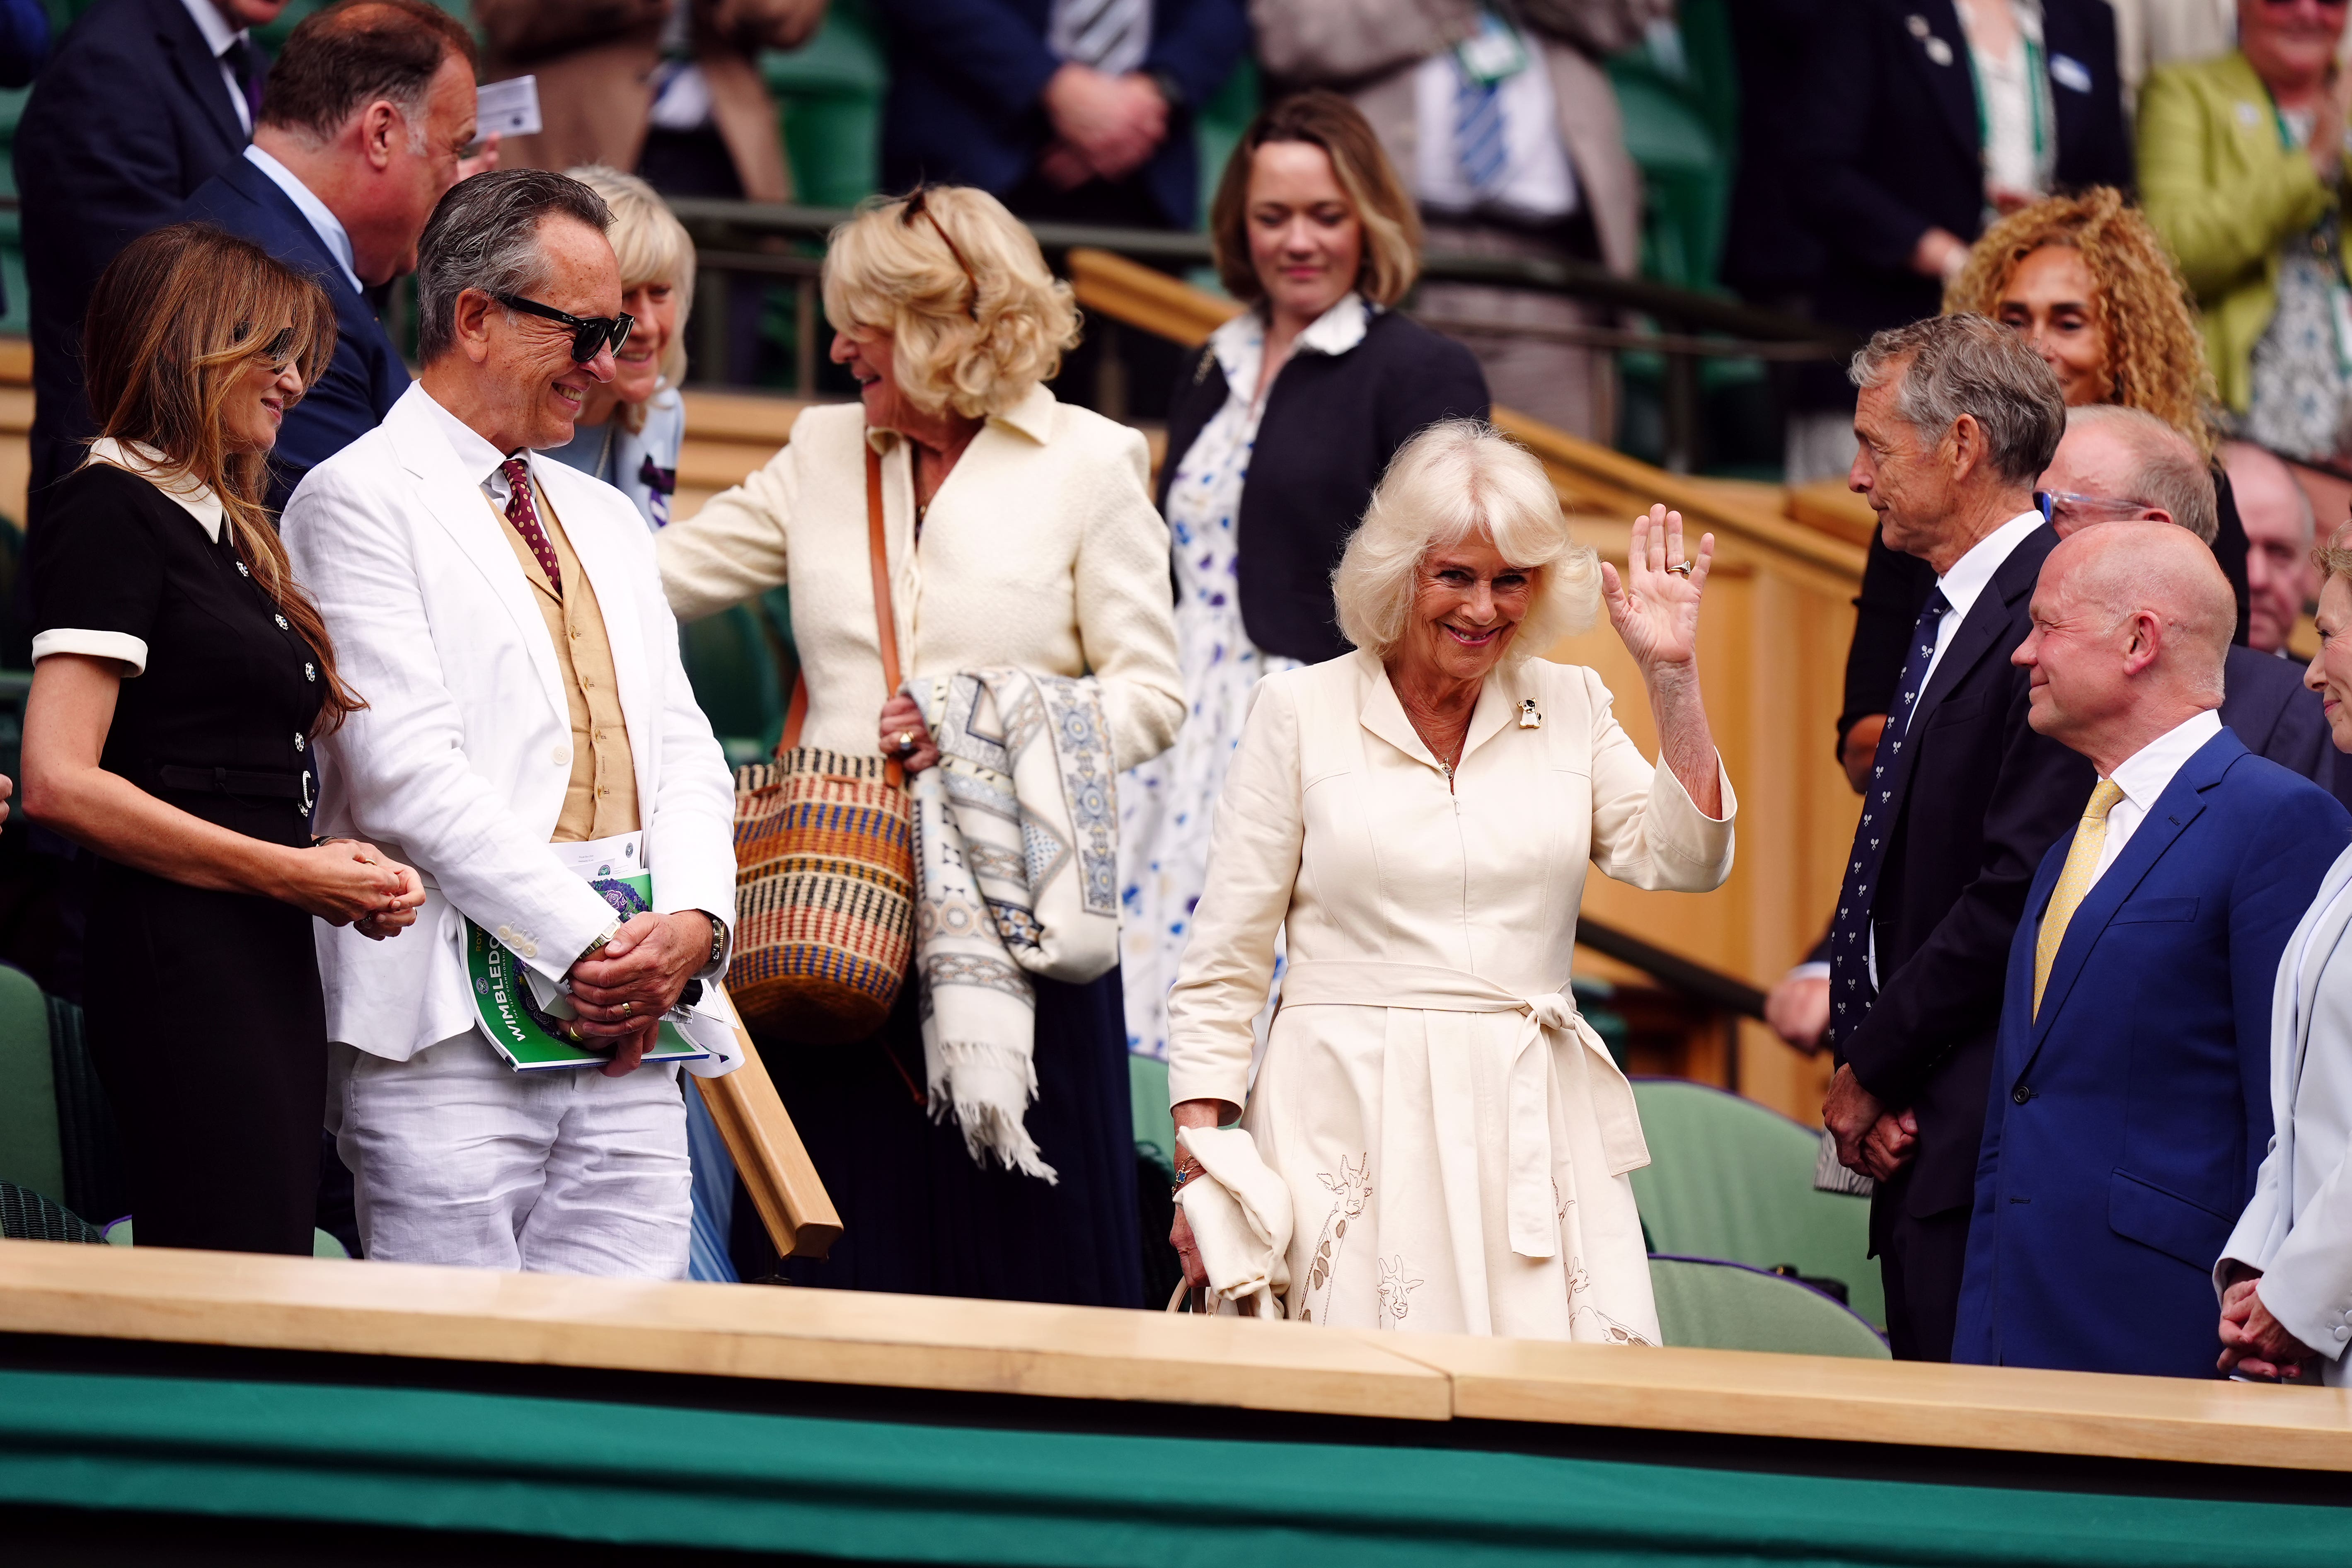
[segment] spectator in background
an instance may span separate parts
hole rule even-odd
[[[2090,524],[2116,520],[2168,521],[2188,528],[2210,548],[2217,528],[2211,470],[2187,436],[2146,412],[2110,404],[2069,408],[2067,431],[2040,482],[2051,503],[2053,525],[2063,540]],[[2342,765],[2327,737],[2326,718],[2316,696],[2305,689],[2299,666],[2233,643],[2225,659],[2221,718],[2249,751],[2341,795],[2352,793],[2352,766]]]
[[[2282,952],[2330,865],[2352,838],[2352,815],[2311,783],[2252,755],[2218,716],[2233,616],[2228,585],[2208,552],[2163,522],[2110,521],[2073,533],[2048,556],[2032,597],[2032,631],[2012,657],[2031,676],[2031,726],[2084,757],[2098,773],[2074,830],[2043,856],[2011,947],[1983,1133],[1953,1360],[1962,1363],[2210,1378],[2218,1346],[2210,1276],[2270,1144],[2272,1014]],[[2200,464],[2186,453],[2178,471],[2201,483]]]
[[[797,48],[814,34],[824,15],[825,0],[475,0],[473,14],[488,42],[487,78],[535,74],[543,129],[539,135],[509,140],[502,154],[509,165],[557,169],[580,163],[635,171],[657,189],[675,195],[784,202],[793,194],[776,109],[757,67],[760,50]]]
[[[1641,180],[1625,148],[1618,104],[1601,60],[1639,41],[1647,24],[1671,13],[1660,0],[1522,0],[1512,19],[1473,0],[1253,0],[1261,62],[1279,84],[1340,88],[1354,99],[1421,203],[1432,247],[1482,255],[1597,260],[1622,276],[1638,270],[1641,243]],[[1607,442],[1614,435],[1614,384],[1609,360],[1561,336],[1606,323],[1606,311],[1544,291],[1429,282],[1419,290],[1417,309],[1474,350],[1496,401],[1574,434]]]
[[[2316,522],[2311,500],[2286,464],[2267,450],[2250,442],[2231,441],[2223,444],[2221,457],[2249,542],[2248,575],[2251,605],[2247,641],[2254,650],[2284,658],[2291,658],[2286,644],[2316,592],[2316,573],[2311,559]]]
[[[2078,816],[2095,780],[2082,758],[2027,728],[2028,679],[2008,660],[2031,628],[2027,600],[2042,561],[2059,542],[2032,502],[2032,489],[2063,434],[2064,410],[2055,375],[2016,335],[1979,315],[1936,317],[1877,335],[1853,363],[1860,447],[1849,481],[1880,515],[1885,542],[1929,563],[1937,582],[1912,630],[1832,926],[1831,1025],[1839,1061],[1822,1111],[1843,1164],[1875,1179],[1870,1239],[1884,1270],[1893,1352],[1901,1359],[1949,1359],[2004,970],[2035,866]]]
[[[890,74],[883,132],[883,181],[892,190],[924,182],[953,182],[984,188],[1024,218],[1155,228],[1191,228],[1196,221],[1199,177],[1192,115],[1223,83],[1249,48],[1248,25],[1241,0],[877,0],[887,33]]]
[[[1935,313],[1943,287],[1966,265],[1970,243],[1993,218],[2059,190],[2095,184],[2130,185],[2133,170],[2117,89],[2113,16],[2102,0],[1828,0],[1798,105],[1790,184],[1825,252],[1817,308],[1821,320],[1864,334]],[[1801,377],[1789,439],[1788,479],[1798,483],[1840,471],[1853,454],[1852,394],[1823,373]]]
[[[613,485],[635,501],[650,530],[658,530],[668,523],[686,416],[680,391],[687,363],[684,336],[694,291],[696,254],[691,237],[648,183],[609,168],[592,165],[567,171],[603,197],[614,219],[606,233],[622,271],[623,310],[635,321],[628,338],[615,352],[614,378],[589,387],[571,441],[543,455]]]
[[[2205,60],[2228,53],[2237,43],[2237,0],[2109,0],[2116,16],[2118,69],[2126,115],[2136,114],[2140,95],[2151,71],[2167,64]]]
[[[310,468],[376,426],[411,384],[406,367],[382,327],[368,292],[415,268],[417,240],[443,193],[497,153],[462,160],[476,132],[475,48],[463,25],[427,0],[351,0],[305,17],[273,66],[253,143],[193,195],[180,215],[252,240],[322,287],[336,310],[339,350],[284,422],[271,465],[270,505],[279,508]]]
[[[14,153],[30,303],[36,400],[30,450],[28,523],[37,524],[50,484],[79,468],[95,427],[82,390],[80,338],[91,287],[116,253],[135,237],[172,220],[187,197],[236,158],[251,135],[261,70],[247,29],[276,20],[287,0],[101,0],[68,32],[36,82],[16,132]]]
[[[1212,238],[1224,287],[1252,308],[1222,326],[1178,378],[1158,497],[1172,537],[1177,637],[1189,715],[1173,749],[1121,777],[1122,960],[1129,1049],[1166,1055],[1166,1001],[1205,879],[1211,817],[1259,678],[1275,670],[1337,657],[1348,647],[1336,626],[1329,577],[1391,458],[1417,432],[1444,418],[1486,418],[1489,404],[1476,362],[1466,349],[1391,309],[1414,284],[1420,228],[1412,201],[1363,116],[1341,96],[1315,90],[1285,99],[1255,119],[1229,160],[1212,207]]]
[[[2347,104],[2352,100],[2352,76],[2332,69],[2347,14],[2342,0],[2241,0],[2239,49],[2214,60],[2159,68],[2148,81],[2137,131],[2147,213],[2175,255],[2201,310],[2208,355],[2235,432],[2287,458],[2321,462],[2352,459],[2352,378],[2346,375],[2339,311],[2347,285],[2342,250]]]

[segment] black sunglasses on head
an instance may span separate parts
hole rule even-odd
[[[611,318],[583,319],[521,296],[501,294],[491,296],[506,307],[564,325],[574,333],[570,354],[576,364],[591,362],[607,343],[615,351],[625,343],[634,325],[634,317],[625,313]]]

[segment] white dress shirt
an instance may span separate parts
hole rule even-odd
[[[1417,131],[1413,174],[1418,199],[1427,207],[1447,214],[1466,215],[1489,206],[1526,221],[1567,217],[1576,210],[1579,194],[1563,140],[1550,75],[1540,48],[1529,43],[1528,65],[1500,81],[1497,103],[1503,121],[1507,163],[1493,194],[1484,195],[1470,184],[1457,145],[1457,92],[1461,79],[1454,52],[1446,49],[1428,58],[1418,67],[1414,82]]]
[[[355,269],[355,253],[346,228],[336,216],[291,170],[257,144],[247,144],[242,156],[263,173],[289,196],[337,261],[355,293],[363,289]]]
[[[1923,679],[1923,695],[1958,628],[1991,579],[2020,542],[2045,521],[2038,509],[2028,510],[2004,523],[1973,545],[1936,584],[1950,606],[1937,624],[1934,651]],[[1914,703],[1909,712],[1916,717],[1919,704]]]
[[[461,468],[468,477],[475,477],[479,489],[502,515],[505,511],[511,488],[501,469],[510,455],[504,453],[425,393],[421,398],[425,409],[447,439]]]
[[[2124,797],[2109,809],[2104,847],[2091,877],[2092,887],[2118,858],[2129,839],[2184,763],[2223,729],[2218,710],[2206,710],[2144,746],[2115,769],[2110,777],[2122,790]]]
[[[245,85],[220,57],[236,43],[250,41],[247,29],[232,28],[212,0],[184,0],[184,5],[201,33],[208,49],[215,59],[238,121],[249,136],[253,129],[252,111],[246,96]]]
[[[1950,606],[1937,625],[1934,649],[1920,688],[1922,699],[1958,629],[1997,572],[2020,542],[2046,521],[2037,508],[2012,518],[1979,541],[1937,580],[1937,585]],[[1874,988],[1882,984],[1875,960],[1875,920],[1870,922],[1865,964]],[[1914,701],[1906,715],[1904,734],[1925,702]]]

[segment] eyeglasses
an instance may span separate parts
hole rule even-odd
[[[2054,491],[2045,492],[2053,512],[2063,511],[2070,514],[2098,513],[2119,517],[2128,514],[2135,517],[2149,510],[2146,503],[2126,498]]]
[[[503,305],[524,313],[554,321],[572,330],[573,338],[570,353],[575,364],[591,362],[608,343],[615,352],[625,343],[635,324],[634,317],[625,313],[610,318],[580,318],[521,296],[500,294],[491,296]]]

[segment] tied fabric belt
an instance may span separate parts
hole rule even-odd
[[[1301,960],[1289,964],[1282,980],[1281,1006],[1331,1005],[1466,1013],[1518,1013],[1524,1021],[1512,1051],[1507,1081],[1508,1226],[1512,1251],[1528,1258],[1551,1258],[1558,1252],[1559,1226],[1548,1090],[1552,1059],[1548,1047],[1573,1043],[1583,1047],[1591,1103],[1611,1175],[1647,1165],[1649,1157],[1630,1085],[1566,993],[1556,991],[1527,997],[1470,973],[1443,967],[1352,961]]]

